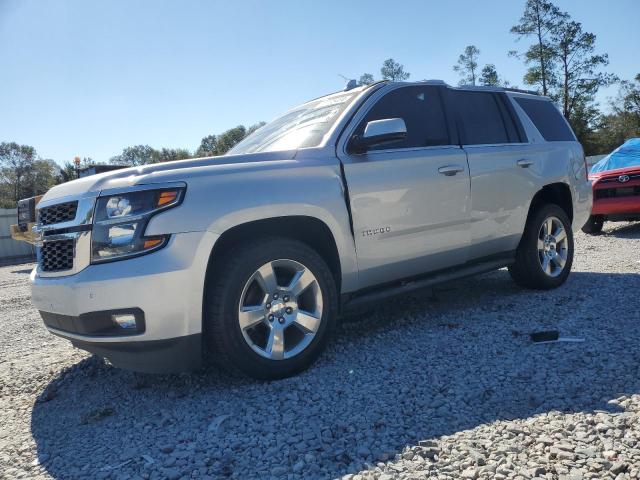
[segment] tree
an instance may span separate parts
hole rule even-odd
[[[196,151],[196,156],[201,157],[213,156],[217,155],[218,144],[217,143],[217,136],[213,134],[202,138],[200,145]]]
[[[228,130],[219,135],[217,141],[217,150],[216,155],[223,155],[234,146],[246,137],[247,131],[245,127],[241,125],[238,126]]]
[[[554,96],[561,104],[564,116],[571,121],[576,112],[588,110],[589,106],[600,87],[610,85],[617,80],[615,76],[600,71],[601,68],[607,66],[609,62],[607,54],[594,54],[596,37],[593,33],[584,32],[581,23],[569,20],[568,15],[555,29],[552,36],[559,68],[558,77],[559,81]]]
[[[27,177],[28,179],[30,192],[25,196],[34,196],[42,194],[49,190],[50,188],[59,183],[60,168],[52,159],[39,159],[34,161],[32,170],[29,173]]]
[[[247,128],[241,125],[226,131],[219,135],[210,135],[203,138],[195,154],[200,157],[223,155],[242,140],[266,124],[263,122],[259,122]]]
[[[622,81],[620,90],[617,101],[617,102],[611,105],[616,113],[625,113],[635,117],[636,121],[640,124],[640,73],[635,76],[635,81]]]
[[[463,85],[467,84],[476,85],[478,62],[478,58],[480,51],[475,45],[470,45],[465,48],[464,53],[459,56],[457,64],[453,68],[454,71],[458,73],[461,77],[459,84]]]
[[[524,77],[525,83],[529,85],[541,85],[543,95],[548,95],[550,87],[555,83],[554,70],[554,60],[556,52],[550,37],[557,31],[559,24],[569,16],[563,12],[551,2],[547,0],[526,0],[525,9],[519,23],[511,28],[511,32],[520,38],[533,37],[535,41],[523,54],[526,63],[529,67]],[[517,52],[513,51],[509,54],[520,56]]]
[[[391,58],[384,61],[380,71],[382,78],[386,80],[397,81],[402,81],[406,80],[410,77],[410,73],[404,71],[404,66],[395,61]]]
[[[262,121],[259,122],[249,127],[246,132],[245,138],[247,137],[257,130],[266,125],[266,122]]]
[[[113,157],[110,159],[110,163],[115,164],[133,166],[137,166],[149,163],[153,163],[156,152],[153,148],[148,145],[138,145],[136,146],[128,147],[124,148],[121,154]]]
[[[170,161],[182,160],[192,158],[192,156],[189,150],[180,148],[175,149],[167,148],[163,148],[159,150],[154,150],[153,155],[153,163],[167,162]]]
[[[373,75],[369,73],[363,73],[359,78],[358,82],[358,86],[370,85],[371,84],[375,82],[375,80]]]
[[[610,105],[612,113],[600,116],[597,127],[592,134],[595,154],[602,154],[610,152],[630,138],[640,137],[640,73],[635,77],[635,81],[621,81],[620,90],[616,98],[612,100]]]
[[[499,86],[500,82],[498,74],[496,70],[495,65],[492,64],[488,64],[483,67],[479,81],[481,85],[486,86]]]
[[[28,190],[29,191],[27,177],[33,168],[33,165],[36,160],[36,152],[33,147],[26,145],[20,145],[14,142],[8,143],[4,142],[0,144],[0,182],[4,184],[6,189],[10,191],[11,200],[15,202],[21,198],[25,197]]]

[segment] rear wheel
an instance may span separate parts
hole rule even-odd
[[[573,234],[570,221],[563,209],[554,204],[548,204],[540,207],[531,215],[527,222],[523,236],[517,250],[515,263],[509,267],[509,272],[516,283],[527,288],[540,289],[553,289],[564,283],[570,272],[572,264],[574,251]]]
[[[205,313],[205,347],[210,357],[227,369],[236,369],[254,378],[267,379],[281,378],[297,373],[311,365],[324,348],[337,316],[337,293],[332,273],[321,257],[304,243],[283,238],[269,238],[245,244],[229,252],[216,270],[216,277],[208,288]]]
[[[604,218],[600,215],[591,215],[585,224],[582,228],[582,232],[589,234],[598,234],[602,232],[604,222]]]

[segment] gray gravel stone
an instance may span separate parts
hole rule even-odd
[[[48,333],[30,302],[27,266],[0,267],[0,478],[90,478],[162,480],[166,478],[397,479],[640,479],[640,310],[628,307],[637,305],[640,288],[640,224],[606,225],[604,235],[589,237],[577,232],[574,271],[564,287],[543,293],[516,288],[504,270],[434,288],[431,292],[389,301],[386,305],[346,317],[319,363],[297,377],[268,383],[235,378],[217,371],[177,375],[143,375],[119,370]],[[533,345],[527,336],[531,331],[557,329],[564,335],[585,338],[585,343]]]

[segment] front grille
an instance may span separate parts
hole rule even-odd
[[[74,253],[74,249],[75,239],[66,239],[64,240],[47,241],[42,244],[41,251],[41,269],[46,272],[53,272],[73,269]]]
[[[609,188],[605,188],[595,189],[594,195],[596,199],[609,198],[619,198],[633,196],[640,196],[640,186],[628,186],[630,187]]]
[[[77,200],[72,202],[67,202],[40,209],[38,215],[39,223],[43,226],[75,220],[78,204]]]
[[[599,183],[613,183],[611,182],[624,183],[619,181],[620,174],[612,176],[607,176],[602,178]],[[640,173],[636,174],[629,174],[628,176],[630,181],[631,180],[640,179]]]

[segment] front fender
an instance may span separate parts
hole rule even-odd
[[[357,289],[357,266],[354,241],[351,231],[339,165],[336,158],[335,162],[289,161],[271,165],[267,168],[189,179],[185,198],[181,206],[154,217],[147,228],[147,235],[153,235],[183,231],[207,231],[220,235],[230,229],[246,223],[265,219],[292,216],[302,216],[311,217],[323,222],[333,234],[341,264],[343,293]]]

